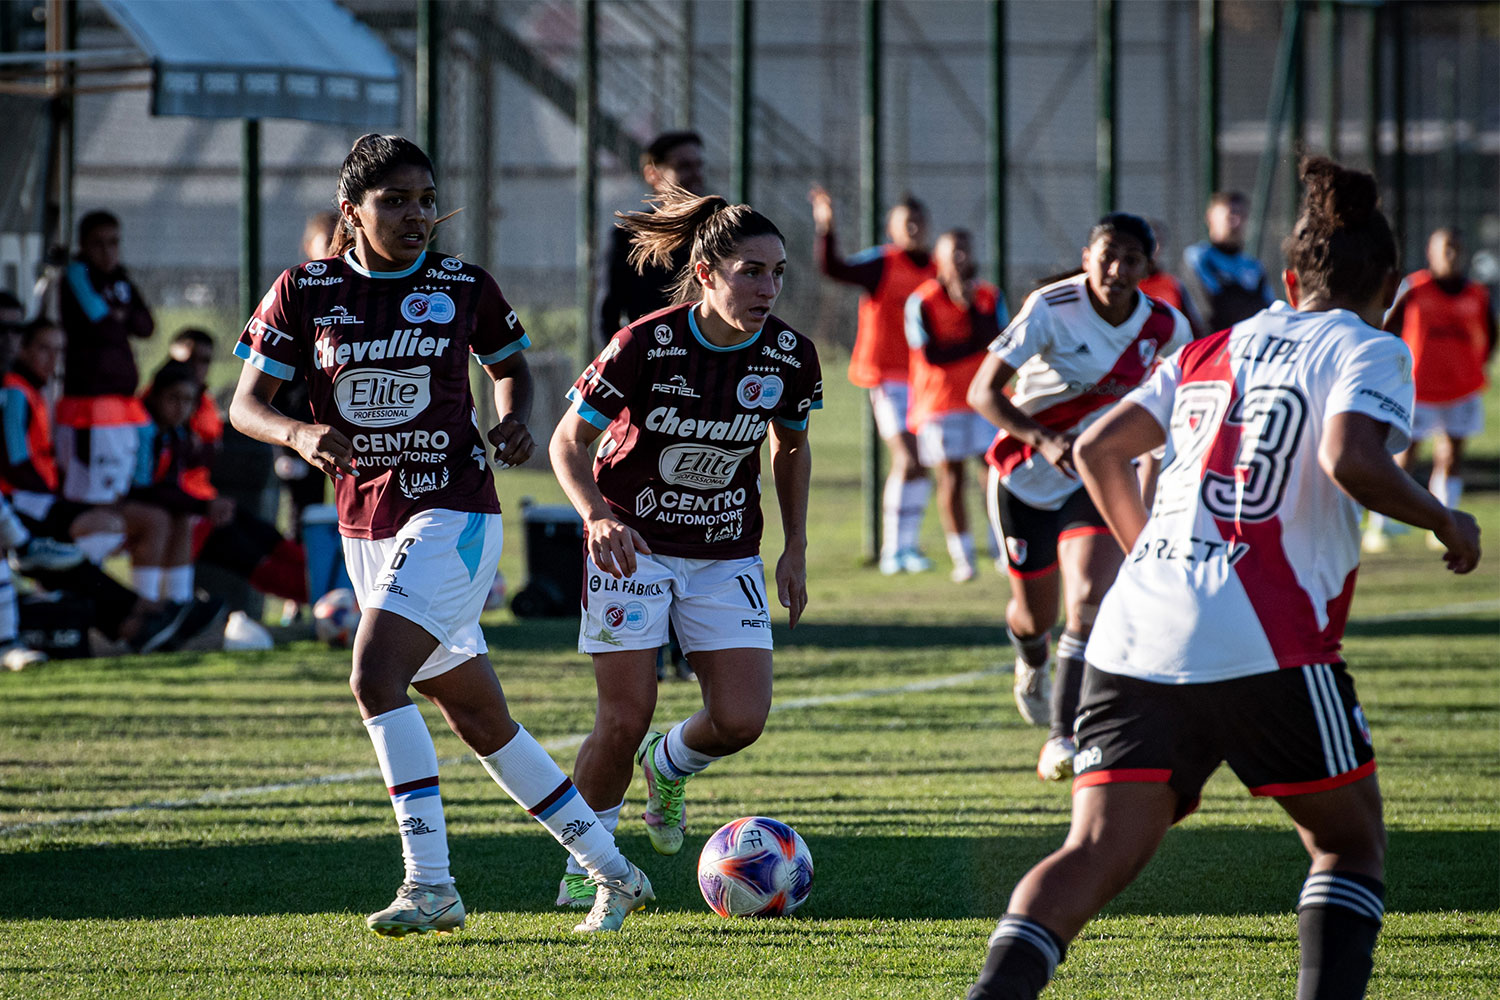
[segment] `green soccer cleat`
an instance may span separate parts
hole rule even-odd
[[[656,745],[666,737],[658,732],[647,732],[635,756],[647,781],[648,797],[644,817],[648,837],[655,851],[663,855],[675,855],[682,847],[686,826],[684,796],[688,777],[675,779],[664,776],[657,768],[654,760]]]
[[[575,933],[590,933],[618,931],[629,913],[639,910],[655,899],[650,881],[640,869],[630,863],[628,874],[618,880],[600,878],[595,881],[596,890],[592,908],[586,917],[573,928]]]
[[[405,882],[398,891],[395,899],[388,907],[367,916],[367,925],[372,931],[383,936],[402,937],[408,934],[447,933],[462,927],[466,917],[466,911],[454,885],[450,883],[442,886]]]
[[[596,893],[596,884],[587,873],[566,872],[559,884],[559,890],[555,905],[559,907],[580,908],[588,908],[593,905]]]

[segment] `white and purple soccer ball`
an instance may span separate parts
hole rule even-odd
[[[318,639],[334,647],[347,648],[352,645],[361,615],[354,592],[349,588],[337,588],[326,593],[316,601],[313,607],[314,632]]]
[[[699,888],[710,908],[720,916],[777,916],[791,914],[807,900],[813,882],[813,863],[807,845],[795,830],[778,820],[759,816],[737,819],[721,827],[704,845],[698,863]]]

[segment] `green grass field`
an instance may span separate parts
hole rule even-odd
[[[794,634],[778,627],[776,708],[761,742],[691,785],[689,845],[675,859],[653,856],[637,817],[644,792],[633,786],[619,842],[650,873],[661,901],[612,937],[582,940],[568,932],[576,916],[551,908],[564,854],[484,773],[429,709],[443,771],[455,873],[472,917],[463,932],[442,938],[382,940],[364,930],[362,914],[387,903],[401,876],[399,845],[371,750],[346,686],[348,655],[304,642],[256,654],[189,654],[60,663],[0,679],[0,997],[407,997],[728,998],[734,996],[956,998],[972,980],[1014,880],[1061,841],[1067,822],[1066,789],[1039,783],[1032,772],[1042,732],[1022,725],[1011,702],[1001,616],[1007,584],[994,572],[959,588],[942,573],[888,580],[859,564],[859,399],[828,362],[829,407],[815,419],[809,613]],[[1365,564],[1347,648],[1377,743],[1391,837],[1387,919],[1369,995],[1377,999],[1493,998],[1500,978],[1500,687],[1495,677],[1500,594],[1495,557],[1469,578],[1451,577],[1414,534]],[[1075,943],[1048,995],[1057,998],[1290,998],[1296,971],[1294,906],[1306,859],[1276,806],[1250,797],[1222,770],[1149,868]],[[702,904],[693,875],[698,846],[719,824],[748,813],[778,816],[803,833],[817,862],[813,896],[793,919],[721,921]],[[501,612],[490,630],[491,653],[517,715],[568,767],[593,710],[591,674],[568,621],[518,622]],[[560,500],[555,482],[518,470],[499,479],[509,512],[523,495]],[[669,724],[696,706],[695,685],[663,684],[657,720]],[[1473,490],[1469,498],[1490,539],[1500,537],[1500,497]],[[518,530],[503,565],[514,588],[525,578]],[[940,533],[930,521],[926,543],[942,564]],[[1495,434],[1479,450],[1494,467]],[[780,551],[773,526],[766,562]]]

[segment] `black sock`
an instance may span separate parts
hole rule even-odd
[[[1051,715],[1049,737],[1065,737],[1072,740],[1085,667],[1084,652],[1088,635],[1066,630],[1057,643],[1057,666],[1053,681],[1050,708]]]
[[[1046,664],[1048,656],[1048,634],[1044,632],[1036,636],[1025,638],[1019,637],[1007,626],[1007,635],[1011,643],[1023,661],[1033,668],[1040,668]]]
[[[1298,904],[1298,933],[1301,953],[1296,1000],[1362,1000],[1373,966],[1372,955],[1384,913],[1383,882],[1346,871],[1327,871],[1310,876],[1304,884]]]
[[[1042,925],[1015,914],[1004,915],[990,939],[987,959],[979,978],[967,993],[967,1000],[1034,1000],[1051,979],[1058,963],[1065,957],[1066,943]]]

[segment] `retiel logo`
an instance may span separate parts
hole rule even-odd
[[[424,411],[430,403],[430,368],[422,366],[404,371],[391,371],[380,369],[347,369],[335,379],[333,389],[335,403],[344,418],[354,424],[367,427],[388,427],[406,423]]]

